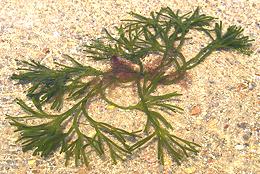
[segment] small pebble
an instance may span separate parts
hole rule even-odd
[[[235,146],[236,151],[237,150],[243,150],[244,149],[244,145],[238,144]]]
[[[46,54],[50,53],[50,52],[49,48],[45,48],[41,51]]]
[[[252,134],[251,132],[248,132],[246,133],[242,136],[243,140],[248,141],[250,138]]]
[[[59,32],[55,31],[54,33],[53,31],[53,36],[58,37],[60,36]]]
[[[31,173],[35,174],[39,174],[40,172],[41,171],[36,169],[31,171],[33,172]]]
[[[224,129],[227,129],[229,126],[227,123],[224,127]]]
[[[116,108],[115,107],[114,105],[108,105],[107,108],[108,110],[112,110]]]
[[[29,160],[28,163],[30,165],[34,165],[36,161],[37,160]]]
[[[238,92],[242,92],[241,91],[246,89],[247,87],[247,85],[243,83],[239,83],[236,88],[237,93]]]
[[[244,122],[240,123],[239,124],[238,122],[237,127],[244,129],[245,129],[250,125],[248,123]]]
[[[185,173],[190,174],[194,173],[196,170],[196,168],[194,167],[187,167],[189,168],[185,168],[184,171]]]
[[[201,109],[200,106],[196,105],[198,106],[194,106],[191,110],[191,115],[199,115],[201,113]]]
[[[249,90],[253,90],[256,86],[256,83],[253,82],[248,84],[248,88]]]
[[[249,143],[244,143],[245,148],[246,147],[249,147]]]

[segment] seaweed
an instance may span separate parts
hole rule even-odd
[[[198,8],[193,12],[181,14],[179,10],[175,13],[170,7],[162,8],[157,12],[151,12],[149,18],[131,11],[131,19],[122,20],[122,25],[115,28],[116,34],[108,32],[105,28],[105,36],[83,46],[83,51],[89,59],[111,64],[111,68],[106,71],[83,65],[68,55],[64,56],[74,64],[69,66],[57,63],[58,68],[50,68],[41,63],[34,60],[23,62],[18,74],[13,74],[11,78],[21,84],[32,84],[27,91],[27,95],[35,107],[31,107],[22,100],[17,98],[17,103],[28,114],[21,116],[7,116],[11,125],[17,127],[16,132],[20,132],[20,140],[24,151],[33,150],[33,155],[39,155],[46,157],[58,150],[66,156],[66,165],[73,156],[77,165],[83,164],[88,165],[90,153],[94,152],[101,157],[108,153],[114,163],[125,158],[152,141],[157,143],[157,150],[158,160],[162,165],[166,154],[170,155],[176,163],[180,164],[184,157],[192,153],[198,153],[200,145],[176,136],[172,133],[174,129],[163,113],[175,114],[184,112],[182,108],[176,105],[168,103],[169,99],[176,98],[182,95],[175,91],[156,96],[155,92],[161,85],[176,84],[177,80],[183,78],[186,72],[202,63],[211,53],[220,50],[236,50],[248,56],[251,52],[252,40],[247,36],[242,36],[243,28],[236,26],[230,26],[223,32],[222,22],[213,24],[216,18],[202,14]],[[87,108],[93,98],[99,98],[107,103],[123,110],[136,110],[143,113],[146,118],[146,123],[141,130],[130,132],[113,126],[107,123],[98,121],[91,117]],[[138,92],[139,103],[129,106],[122,106],[107,98],[105,91],[112,86],[131,82]],[[182,48],[188,38],[186,34],[195,30],[203,33],[212,40],[193,57],[186,58],[182,53]],[[61,113],[64,99],[76,102],[71,108]],[[152,65],[148,66],[144,61],[145,57],[158,55],[160,59],[154,59]],[[25,124],[28,119],[32,120],[41,119],[44,123],[35,125]],[[92,127],[92,132],[86,133],[79,128],[81,124]],[[59,111],[58,114],[51,114],[44,110],[50,103],[50,109]],[[88,81],[81,80],[88,77]]]

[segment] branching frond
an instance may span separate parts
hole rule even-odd
[[[62,133],[61,127],[60,126],[55,124],[55,122],[51,122],[34,126],[29,126],[25,124],[19,122],[12,118],[10,123],[11,125],[16,127],[17,128],[16,132],[20,132],[21,138],[18,139],[18,141],[22,141],[22,147],[24,152],[30,150],[34,150],[33,155],[35,155],[39,154],[42,156],[46,157],[48,156],[53,152],[60,146],[65,143],[64,140],[66,136],[66,134]]]
[[[68,55],[64,56],[72,62],[74,66],[69,66],[56,63],[57,68],[50,68],[37,61],[22,61],[23,64],[18,74],[14,74],[11,78],[21,84],[32,84],[27,91],[27,95],[35,106],[31,107],[22,100],[18,99],[16,101],[27,114],[23,116],[7,116],[12,126],[16,127],[16,132],[20,132],[20,140],[24,151],[32,150],[34,155],[48,156],[59,149],[66,157],[66,166],[72,157],[77,165],[83,164],[88,165],[90,161],[90,155],[93,151],[100,156],[105,156],[107,151],[114,163],[125,158],[136,150],[145,146],[150,142],[157,141],[157,153],[159,162],[164,165],[164,159],[167,154],[178,164],[191,153],[197,153],[200,145],[173,135],[175,130],[171,123],[174,119],[169,120],[166,118],[172,118],[185,111],[171,100],[182,95],[177,92],[170,92],[159,95],[157,90],[161,85],[174,84],[183,77],[187,71],[195,67],[205,60],[210,54],[217,50],[228,49],[237,50],[245,54],[251,54],[250,48],[253,40],[242,34],[243,30],[241,27],[233,26],[228,27],[224,32],[222,22],[216,23],[215,26],[211,26],[216,18],[201,13],[198,7],[194,12],[181,14],[180,10],[175,12],[168,7],[164,7],[157,12],[151,12],[149,17],[131,12],[132,19],[123,20],[123,24],[115,28],[115,33],[110,32],[106,29],[103,37],[85,45],[83,49],[87,56],[96,61],[102,61],[111,65],[110,69],[103,72],[92,67],[83,65]],[[146,123],[141,130],[131,132],[94,119],[89,112],[89,106],[96,97],[108,104],[123,110],[136,110],[143,113],[146,117]],[[122,106],[106,97],[106,89],[118,84],[130,81],[137,90],[139,101],[131,106]],[[182,48],[188,38],[187,34],[194,30],[204,32],[212,41],[200,50],[196,56],[190,57],[182,55]],[[66,97],[77,102],[65,112],[57,114],[50,114],[45,111],[43,105],[51,103],[50,109],[60,110]],[[153,55],[159,56],[158,60],[152,57],[152,63],[146,63],[146,57]],[[28,120],[32,121],[38,125],[25,124]],[[83,125],[88,125],[86,129],[81,129]],[[166,113],[171,117],[165,117]]]
[[[33,60],[29,61],[31,62],[26,61],[22,61],[27,68],[17,68],[24,71],[19,74],[14,74],[11,78],[15,80],[19,80],[18,84],[19,83],[25,84],[29,83],[33,85],[28,90],[27,96],[31,98],[36,103],[39,105],[49,102],[53,102],[52,103],[51,109],[61,109],[63,101],[63,97],[65,93],[69,92],[73,95],[77,95],[77,93],[71,91],[70,87],[68,84],[70,81],[74,86],[73,90],[77,89],[75,85],[79,86],[82,85],[79,80],[81,77],[92,76],[99,76],[103,74],[102,72],[93,68],[89,66],[84,66],[80,64],[71,58],[71,59],[75,66],[71,67],[59,64],[62,68],[58,70],[51,69],[40,63]],[[79,90],[83,90],[81,87]]]
[[[251,39],[249,39],[249,36],[243,36],[242,34],[243,30],[242,27],[234,26],[236,25],[229,26],[226,32],[224,33],[223,34],[222,27],[222,22],[218,23],[215,24],[214,32],[215,30],[216,38],[216,42],[217,42],[219,46],[218,48],[231,49],[237,50],[245,54],[249,55],[253,52],[249,49],[252,45],[252,41],[255,41]]]

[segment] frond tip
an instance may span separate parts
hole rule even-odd
[[[215,30],[216,38],[215,42],[216,40],[219,49],[233,49],[238,51],[244,54],[249,55],[253,52],[249,49],[252,45],[252,41],[254,41],[253,39],[249,39],[249,36],[245,36],[241,33],[245,30],[240,27],[233,25],[228,27],[227,31],[223,34],[222,27],[222,22],[218,23],[215,24],[214,32]]]
[[[41,124],[36,126],[29,126],[19,122],[12,118],[10,123],[11,125],[16,127],[17,128],[16,132],[20,132],[21,137],[16,141],[22,141],[22,148],[24,152],[31,150],[34,150],[33,155],[37,155],[39,154],[44,157],[47,157],[52,153],[56,151],[58,147],[60,147],[64,142],[65,144],[64,139],[66,136],[59,127],[56,128],[49,123],[45,124]]]

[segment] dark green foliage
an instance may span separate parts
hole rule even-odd
[[[226,48],[235,49],[245,54],[249,54],[251,53],[250,48],[252,46],[251,42],[254,40],[250,40],[248,36],[244,36],[242,35],[243,29],[234,25],[229,27],[228,28],[226,32],[227,33],[222,34],[222,22],[219,23],[221,24],[216,23],[215,26],[214,30],[216,35],[216,39],[215,40],[219,46],[218,48]]]
[[[33,101],[39,105],[49,102],[53,102],[52,103],[51,109],[61,109],[63,100],[64,93],[70,92],[71,97],[76,97],[87,88],[89,84],[88,85],[80,83],[78,80],[82,77],[91,76],[98,76],[103,74],[102,72],[93,68],[89,66],[84,66],[79,63],[70,57],[68,57],[74,64],[73,68],[65,65],[57,64],[63,69],[57,70],[51,69],[33,60],[31,62],[23,61],[24,66],[28,66],[28,68],[22,67],[17,70],[25,70],[25,73],[18,74],[14,74],[11,78],[15,80],[19,80],[19,83],[25,84],[27,83],[31,83],[32,87],[28,89],[27,96],[32,98]],[[70,81],[71,85],[67,85]]]
[[[49,155],[50,155],[50,153],[54,151],[60,146],[65,143],[64,139],[65,141],[66,134],[64,134],[58,125],[56,127],[55,122],[51,122],[34,126],[29,126],[21,123],[17,121],[13,118],[10,119],[13,120],[9,123],[13,126],[17,126],[17,130],[16,131],[20,132],[21,138],[17,140],[22,142],[23,151],[34,150],[34,151],[33,155],[42,154],[40,155],[45,157]]]
[[[97,61],[110,61],[112,69],[104,72],[82,64],[67,56],[74,66],[68,66],[57,63],[59,69],[52,69],[34,60],[23,62],[25,67],[20,68],[21,72],[11,77],[19,83],[33,85],[27,90],[27,95],[32,101],[36,109],[29,106],[23,101],[18,99],[17,102],[29,115],[14,117],[8,116],[11,124],[16,127],[21,136],[20,140],[25,151],[34,150],[34,155],[39,154],[47,156],[59,149],[61,153],[66,153],[66,164],[74,156],[76,165],[82,164],[89,165],[89,154],[93,151],[100,156],[104,156],[107,149],[114,163],[142,147],[151,141],[156,141],[159,163],[164,164],[164,156],[168,153],[176,163],[180,165],[182,158],[192,153],[197,153],[199,145],[173,135],[174,128],[164,116],[165,112],[173,118],[176,114],[184,112],[182,108],[171,103],[171,99],[182,95],[176,92],[159,95],[154,94],[159,85],[173,84],[183,77],[186,71],[197,66],[216,50],[229,49],[236,50],[249,55],[252,40],[242,34],[243,28],[235,26],[228,27],[227,31],[223,31],[222,22],[216,23],[214,27],[210,27],[216,18],[201,14],[198,7],[193,13],[180,14],[180,11],[175,12],[168,8],[163,8],[158,12],[151,12],[149,18],[131,11],[132,19],[123,20],[123,24],[116,28],[116,34],[111,34],[105,29],[105,37],[95,40],[90,44],[83,46],[87,57]],[[88,106],[94,97],[98,97],[111,105],[124,110],[137,110],[143,112],[147,120],[142,130],[130,132],[93,119],[88,112]],[[140,100],[137,104],[130,106],[121,106],[106,98],[105,90],[113,85],[124,82],[132,82],[136,85]],[[194,30],[204,32],[206,37],[210,37],[211,42],[200,51],[196,56],[187,58],[182,53],[182,47],[185,43],[187,33]],[[75,105],[65,112],[55,115],[48,114],[42,109],[44,104],[51,103],[51,109],[61,109],[64,98],[78,101]],[[151,54],[162,56],[159,64],[149,70],[142,59]],[[49,121],[35,126],[30,126],[23,123],[27,119],[42,119]],[[89,125],[92,130],[86,133],[81,130],[82,125]],[[82,81],[86,77],[91,77],[88,82]],[[165,73],[170,69],[174,70],[170,73]],[[139,67],[134,69],[133,65]]]

